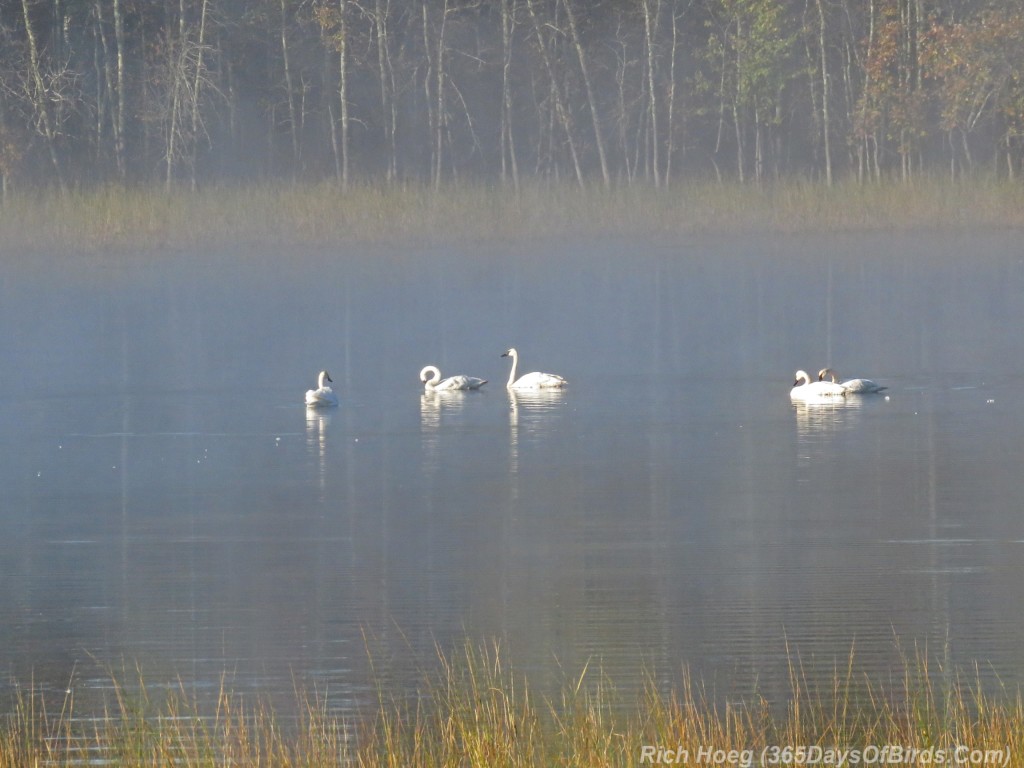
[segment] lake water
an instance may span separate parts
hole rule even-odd
[[[723,696],[786,698],[789,660],[797,657],[809,677],[828,680],[853,652],[857,669],[883,683],[917,652],[994,686],[1022,684],[1024,637],[1024,240],[1018,232],[974,235],[708,238],[673,244],[602,241],[316,251],[4,257],[0,283],[0,695],[18,684],[104,696],[114,671],[141,669],[148,683],[211,692],[221,686],[293,701],[295,688],[320,691],[332,711],[345,712],[375,698],[376,685],[410,691],[437,665],[435,652],[498,641],[513,667],[546,693],[595,664],[620,691],[637,689],[648,672],[666,689],[678,684],[684,667]],[[888,392],[829,407],[795,406],[788,397],[795,370],[825,367],[888,384]],[[541,397],[506,393],[508,346],[519,348],[522,372],[542,369],[568,378],[566,392]],[[425,396],[417,372],[428,364],[491,380],[479,393]],[[331,372],[341,407],[308,413],[301,400],[322,367]]]

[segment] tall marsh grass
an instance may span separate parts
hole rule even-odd
[[[296,710],[283,717],[264,703],[234,695],[224,686],[206,712],[180,688],[154,699],[141,676],[130,687],[115,678],[110,710],[79,712],[69,693],[53,703],[32,689],[21,692],[0,729],[0,768],[105,764],[124,766],[273,766],[394,768],[486,766],[490,767],[691,765],[751,768],[756,765],[1024,766],[1024,706],[1018,693],[985,694],[979,681],[945,669],[934,670],[922,655],[911,660],[899,681],[887,689],[859,679],[852,656],[828,681],[808,681],[798,661],[791,663],[789,700],[771,703],[759,696],[742,702],[718,702],[686,675],[669,691],[649,680],[638,695],[623,696],[599,669],[589,666],[566,681],[560,697],[537,699],[524,678],[511,669],[499,646],[467,647],[453,657],[439,653],[435,670],[425,674],[419,696],[397,699],[380,690],[376,705],[344,717],[331,714],[323,696],[298,693]]]
[[[259,185],[207,188],[195,192],[112,186],[85,189],[61,196],[55,192],[31,191],[10,194],[0,209],[0,247],[88,250],[184,248],[214,245],[247,244],[324,246],[348,243],[433,240],[438,242],[564,237],[636,236],[671,237],[697,233],[744,232],[814,232],[938,230],[1024,226],[1024,184],[998,180],[958,182],[923,180],[910,184],[891,182],[864,185],[848,182],[829,187],[814,182],[786,181],[761,186],[699,182],[663,189],[635,186],[607,190],[566,185],[535,185],[516,190],[467,184],[437,191],[418,185],[354,186],[344,192],[331,185]]]

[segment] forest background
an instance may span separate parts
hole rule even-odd
[[[873,181],[934,175],[1018,177],[1024,157],[1024,6],[1015,0],[279,0],[3,0],[0,4],[0,189],[43,186],[63,190],[110,182],[196,188],[206,184],[280,180],[445,186],[469,181],[517,187],[527,181],[566,181],[579,186],[666,186],[692,179],[752,182],[784,178]]]

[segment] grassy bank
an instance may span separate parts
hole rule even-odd
[[[412,701],[394,701],[381,692],[378,705],[345,719],[330,715],[322,698],[299,696],[297,712],[283,719],[267,706],[222,691],[211,712],[202,712],[183,692],[152,700],[142,679],[129,691],[115,679],[112,707],[104,712],[78,712],[70,693],[54,704],[27,690],[0,729],[0,768],[108,761],[118,766],[308,766],[312,768],[400,766],[633,766],[659,764],[736,766],[817,764],[824,765],[1024,765],[1024,707],[1019,696],[987,697],[976,684],[941,669],[934,674],[925,660],[913,661],[891,690],[862,684],[850,663],[822,685],[812,685],[794,664],[789,703],[772,706],[760,699],[724,705],[710,700],[701,687],[683,678],[674,693],[665,694],[650,684],[635,701],[621,702],[612,684],[593,669],[583,669],[556,700],[536,700],[526,680],[511,670],[497,648],[470,649],[454,658],[440,656],[437,670],[425,676],[420,696]]]
[[[244,186],[168,192],[160,188],[105,187],[78,191],[62,197],[53,192],[12,193],[0,209],[0,244],[19,249],[69,249],[90,250],[164,248],[258,243],[320,246],[360,242],[452,242],[536,237],[629,236],[675,237],[695,233],[742,232],[818,233],[823,232],[942,230],[1002,227],[1024,228],[1024,185],[1005,181],[951,182],[935,180],[914,183],[842,184],[829,188],[820,184],[790,181],[763,186],[699,183],[658,190],[645,187],[582,190],[573,185],[530,187],[519,191],[471,186],[433,191],[420,186],[356,187],[344,192],[328,185]]]

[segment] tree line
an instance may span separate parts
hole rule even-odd
[[[562,181],[583,186],[668,185],[697,176],[753,182],[793,175],[821,180],[902,178],[939,172],[954,178],[984,172],[1014,178],[1021,168],[1024,127],[1024,7],[1019,0],[251,0],[0,0],[0,183],[68,188],[97,182],[160,183],[170,186],[271,179],[442,185],[468,180],[516,186],[527,180]]]

